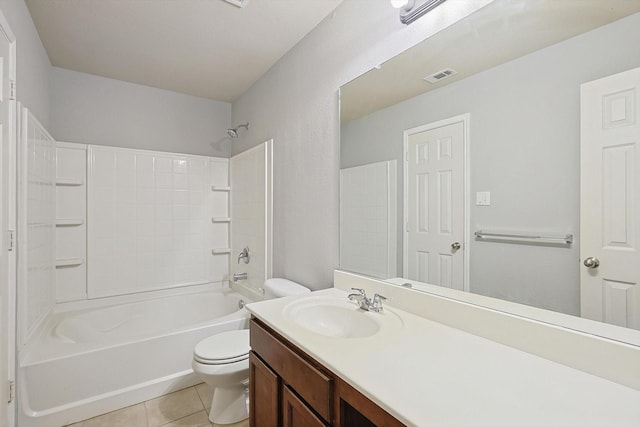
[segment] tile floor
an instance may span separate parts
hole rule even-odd
[[[172,393],[135,405],[70,425],[69,427],[200,427],[217,427],[217,425],[210,423],[208,419],[208,411],[211,405],[212,391],[208,385],[203,383]],[[231,425],[225,425],[225,427],[248,427],[250,422],[246,421]]]

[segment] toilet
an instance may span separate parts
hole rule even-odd
[[[214,389],[209,419],[214,424],[233,424],[248,418],[248,413],[249,347],[249,329],[223,332],[204,339],[195,346],[192,367],[195,374]],[[264,284],[265,296],[269,299],[302,294],[311,292],[308,288],[286,279],[279,278],[267,279]]]

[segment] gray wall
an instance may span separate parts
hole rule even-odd
[[[235,154],[269,139],[274,138],[274,275],[298,281],[314,289],[331,286],[333,269],[338,268],[339,129],[338,89],[343,84],[427,37],[451,22],[455,14],[433,13],[407,27],[399,22],[398,10],[390,7],[389,1],[345,0],[339,7],[281,59],[248,91],[233,104],[233,122],[251,122],[251,129],[240,137],[233,149]],[[440,11],[483,6],[488,1],[449,0]]]
[[[51,64],[42,44],[24,0],[0,0],[0,9],[7,20],[16,38],[17,76],[17,100],[32,111],[45,128],[49,128],[50,120],[49,110],[50,106],[50,77]]]
[[[523,57],[346,124],[342,126],[341,167],[392,159],[402,159],[402,138],[403,130],[469,112],[471,116],[470,133],[471,231],[481,228],[499,230],[543,231],[574,234],[578,238],[570,248],[490,243],[471,240],[470,284],[473,292],[573,314],[579,314],[579,296],[580,112],[580,84],[595,79],[640,66],[640,44],[612,40],[640,40],[640,13],[609,25]],[[475,206],[475,191],[490,191],[492,205],[488,207]]]
[[[231,104],[101,77],[54,67],[51,76],[52,86],[51,133],[59,141],[84,143],[222,157],[229,157],[231,152],[231,142],[225,131],[231,126]]]

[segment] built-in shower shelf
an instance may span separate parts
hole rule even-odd
[[[212,191],[227,192],[231,191],[231,187],[227,186],[217,186],[213,185],[211,188]]]
[[[213,223],[227,223],[231,222],[231,218],[229,217],[213,217],[212,220]]]
[[[57,259],[56,262],[56,268],[67,267],[77,266],[81,265],[85,262],[84,258],[69,258],[67,259]]]
[[[229,248],[214,248],[216,249],[212,249],[212,255],[230,254],[231,253],[231,249]]]
[[[70,178],[56,178],[56,185],[59,186],[80,186],[84,185],[84,180],[80,179]]]
[[[56,226],[59,227],[76,226],[80,226],[84,224],[84,219],[56,219]]]

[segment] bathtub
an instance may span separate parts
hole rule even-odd
[[[28,343],[20,354],[18,385],[19,405],[19,425],[26,427],[45,427],[62,426],[153,398],[201,382],[193,373],[191,367],[192,352],[197,342],[204,338],[223,331],[247,328],[248,324],[248,312],[243,308],[245,297],[229,290],[217,290],[189,294],[168,296],[110,306],[60,312],[52,315],[38,336]]]

